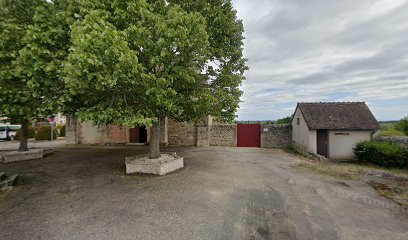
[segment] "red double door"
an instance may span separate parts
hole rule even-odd
[[[260,147],[260,128],[261,128],[259,124],[238,124],[237,127],[237,146],[240,147]]]

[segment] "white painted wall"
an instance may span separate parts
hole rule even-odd
[[[313,153],[316,153],[316,131],[314,130],[309,130],[309,129],[301,112],[299,108],[297,108],[292,121],[292,140],[294,144],[295,144],[302,149],[301,150]],[[297,120],[299,117],[299,125],[297,125]]]
[[[316,154],[317,152],[317,131],[315,130],[309,130],[308,137],[309,138],[308,143],[308,148],[307,148],[309,153],[313,153]]]
[[[353,151],[353,149],[357,143],[363,141],[371,139],[371,131],[329,131],[328,135],[328,139],[329,145],[328,154],[330,159],[351,159],[355,158]],[[336,135],[336,133],[345,134],[350,134],[348,135]]]

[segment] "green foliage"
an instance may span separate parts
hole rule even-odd
[[[35,134],[35,129],[33,127],[29,126],[27,130],[28,132],[28,138],[34,138]],[[18,140],[21,140],[21,134],[22,130],[21,128],[17,130],[15,137],[17,137],[14,139]]]
[[[408,117],[406,117],[395,124],[395,129],[399,131],[404,132],[408,137]]]
[[[289,116],[281,119],[278,119],[276,123],[279,124],[291,124],[292,120],[292,117]]]
[[[389,142],[367,141],[363,141],[365,142],[358,143],[354,149],[355,154],[359,160],[372,163],[378,165],[386,167],[394,167],[399,168],[406,167],[408,163],[408,150],[401,145],[401,144]]]
[[[126,0],[104,1],[94,4],[78,0],[78,7],[77,20],[71,27],[72,45],[67,63],[65,67],[66,82],[69,93],[66,97],[65,104],[69,106],[75,105],[80,119],[91,120],[98,124],[107,123],[118,123],[132,127],[137,124],[151,126],[156,117],[163,117],[182,118],[188,120],[197,120],[207,113],[201,110],[208,105],[206,100],[210,91],[206,86],[207,79],[200,75],[208,59],[208,36],[205,30],[205,20],[199,13],[187,13],[175,5],[167,4],[163,1],[157,1],[150,3],[140,0],[124,1]]]
[[[51,126],[41,126],[37,131],[35,135],[35,140],[51,140]],[[58,135],[58,133],[57,129],[54,128],[53,131],[53,140],[57,139]]]
[[[394,128],[390,128],[386,130],[381,130],[379,134],[381,136],[406,136],[406,134],[404,132],[396,130]]]
[[[59,130],[59,136],[61,137],[65,137],[66,135],[66,126],[65,124],[63,125],[58,125],[57,129]]]
[[[383,121],[379,122],[381,129],[382,130],[386,130],[393,129],[395,124],[398,121]]]
[[[209,37],[209,60],[210,64],[204,69],[205,75],[210,81],[208,86],[211,90],[210,98],[208,102],[209,110],[211,115],[219,118],[221,122],[232,122],[235,117],[236,111],[239,105],[242,92],[239,88],[244,78],[244,71],[248,69],[246,65],[246,59],[243,58],[243,34],[244,28],[241,20],[237,20],[237,14],[234,8],[231,0],[218,0],[214,1],[202,0],[169,0],[168,2],[180,5],[186,12],[196,12],[202,15],[206,21],[206,30]]]
[[[69,45],[68,33],[70,28],[65,22],[65,7],[61,4],[66,2],[56,0],[51,3],[45,0],[0,0],[0,90],[1,94],[0,99],[0,116],[21,120],[51,113],[56,109],[63,84],[61,73],[63,62],[66,58]]]
[[[109,123],[118,123],[132,127],[137,124],[151,126],[158,117],[166,117],[186,121],[201,121],[205,115],[210,114],[222,120],[231,121],[235,116],[241,94],[239,88],[246,68],[242,53],[242,23],[236,19],[236,13],[233,9],[230,0],[209,4],[204,1],[205,9],[182,2],[158,0],[158,1],[133,0],[129,1],[122,0],[93,2],[85,0],[76,0],[75,19],[71,27],[72,44],[65,70],[67,88],[69,92],[66,96],[64,102],[67,109],[76,109],[81,120],[93,120],[96,124]]]

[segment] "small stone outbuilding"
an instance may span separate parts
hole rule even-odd
[[[367,105],[363,102],[319,102],[317,103],[298,103],[292,121],[292,142],[303,151],[321,155],[331,159],[351,159],[356,158],[352,150],[358,142],[372,139],[374,134],[380,127],[377,121]]]

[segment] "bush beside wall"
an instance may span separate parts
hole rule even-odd
[[[35,134],[35,131],[33,127],[29,126],[28,127],[28,138],[34,138]],[[17,130],[15,137],[16,140],[21,140],[21,134],[22,130],[21,128]]]
[[[61,137],[65,137],[66,135],[66,125],[60,125],[58,126],[59,132],[59,136]]]
[[[40,127],[35,135],[35,140],[51,140],[51,127],[49,126],[43,126],[41,127]],[[53,135],[53,140],[57,139],[58,135],[58,133],[57,129],[54,128]]]
[[[386,167],[393,168],[393,167],[400,168],[407,167],[408,163],[408,151],[403,145],[396,143],[390,142],[368,141],[363,141],[365,142],[358,143],[354,149],[355,154],[359,160],[367,162]]]

